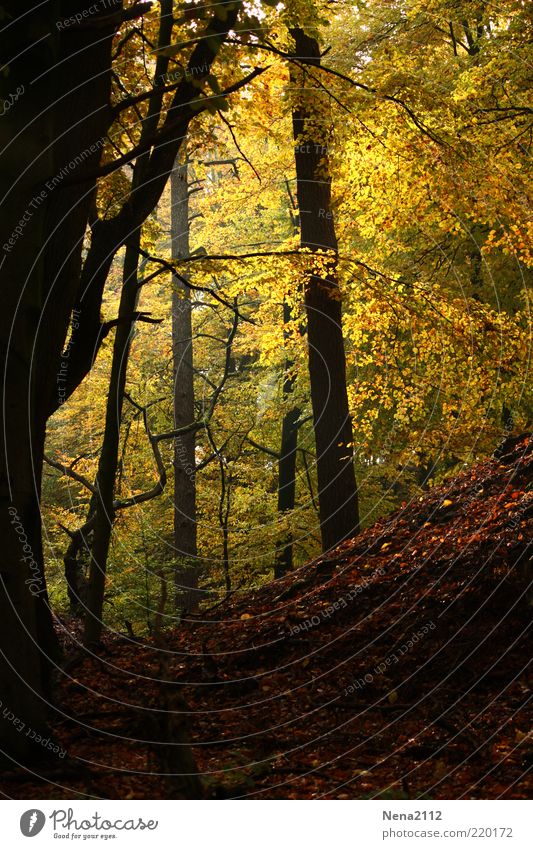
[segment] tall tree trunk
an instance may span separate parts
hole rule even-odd
[[[195,470],[196,460],[196,434],[192,431],[174,440],[174,545],[176,561],[175,570],[175,592],[177,609],[195,611],[198,606],[198,576]],[[172,296],[173,392],[174,428],[178,429],[192,423],[195,417],[192,328],[192,311],[190,289],[178,278],[174,276]],[[189,255],[189,197],[187,156],[185,151],[183,164],[176,160],[171,176],[171,242],[173,259],[178,260]]]
[[[21,762],[33,755],[43,757],[43,751],[26,732],[43,730],[47,709],[41,697],[49,691],[50,673],[59,656],[44,577],[40,511],[41,474],[49,399],[59,389],[58,366],[76,293],[83,240],[95,183],[85,176],[98,164],[109,119],[110,53],[115,24],[103,20],[98,39],[81,26],[60,34],[53,22],[62,16],[63,4],[45,3],[31,11],[31,24],[18,3],[8,0],[1,5],[7,25],[2,36],[2,52],[10,72],[0,75],[0,102],[16,99],[1,119],[0,256],[2,307],[0,314],[0,357],[2,361],[2,425],[0,429],[0,534],[2,541],[0,564],[0,670],[3,710],[0,719],[0,750]],[[87,4],[73,0],[67,14],[80,13]],[[66,184],[74,173],[77,179]]]
[[[324,93],[304,71],[291,67],[291,79],[299,105],[293,110],[293,127],[301,242],[301,246],[312,251],[329,250],[333,255],[327,267],[319,272],[311,271],[305,286],[305,304],[307,321],[309,370],[316,446],[319,508],[323,550],[328,551],[345,539],[357,533],[359,528],[358,497],[353,462],[353,436],[347,396],[345,355],[343,342],[341,301],[337,279],[337,242],[331,205],[331,181],[328,169]],[[299,27],[290,31],[295,41],[295,55],[316,67],[320,65],[319,44]]]
[[[296,492],[296,464],[298,437],[298,421],[300,417],[300,409],[295,407],[284,414],[282,423],[280,457],[278,463],[278,498],[277,507],[279,515],[288,514],[294,509]],[[292,534],[290,530],[277,552],[274,569],[274,574],[276,578],[282,577],[293,568],[293,541]],[[294,378],[291,372],[294,364],[288,358],[285,363],[285,373],[283,385],[283,391],[284,401],[288,401],[293,394]],[[285,326],[291,321],[291,310],[289,304],[283,303],[283,317]]]
[[[138,263],[140,240],[140,229],[132,234],[126,246],[123,270],[123,282],[113,352],[109,389],[107,398],[105,426],[96,482],[98,500],[96,510],[87,595],[87,614],[85,626],[85,644],[92,646],[99,643],[102,630],[102,617],[108,554],[114,520],[114,496],[120,444],[120,434],[124,395],[135,310],[138,298]]]
[[[295,506],[296,490],[296,466],[298,435],[298,428],[297,424],[301,412],[298,408],[294,408],[285,413],[282,424],[280,452],[278,464],[278,498],[277,509],[280,516],[293,510]],[[290,530],[277,549],[274,570],[275,578],[282,577],[293,568],[293,541],[292,534]],[[294,390],[294,378],[291,373],[294,366],[293,360],[287,358],[284,365],[283,398],[285,406],[289,402]],[[288,180],[285,181],[290,202],[290,212],[294,235],[299,232],[299,219],[297,208]],[[292,318],[291,307],[284,299],[283,311],[284,337],[287,338],[287,328]]]

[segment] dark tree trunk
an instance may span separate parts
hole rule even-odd
[[[319,508],[323,551],[329,550],[359,531],[358,498],[353,462],[353,436],[347,396],[345,355],[343,342],[341,298],[337,281],[337,242],[331,205],[331,182],[328,170],[324,94],[314,83],[306,72],[292,69],[291,77],[296,97],[301,100],[293,113],[297,191],[300,220],[301,246],[312,251],[325,250],[333,252],[328,267],[320,273],[310,272],[305,289],[307,323],[309,368],[316,446]],[[321,64],[318,43],[299,28],[290,32],[295,40],[295,54],[317,67]]]
[[[114,346],[106,409],[105,428],[96,481],[97,501],[87,595],[87,613],[85,629],[85,641],[87,645],[96,645],[100,641],[102,629],[102,618],[108,553],[115,516],[114,507],[115,486],[120,445],[120,433],[127,371],[133,326],[133,320],[138,298],[138,262],[141,231],[137,230],[127,243],[124,261],[122,290]]]
[[[297,423],[300,416],[300,411],[297,407],[285,413],[282,423],[280,454],[278,464],[278,514],[288,513],[294,509],[296,496],[296,467],[298,436],[298,428]],[[282,577],[293,568],[293,543],[292,532],[289,532],[284,540],[278,544],[274,569],[275,578]],[[293,394],[294,386],[294,378],[292,374],[294,364],[291,359],[287,359],[284,366],[283,399],[286,407]],[[300,225],[296,202],[290,189],[290,185],[287,179],[286,185],[290,203],[290,213],[295,236],[299,231]],[[292,317],[290,305],[284,300],[283,309],[284,337],[287,338],[287,327]],[[299,332],[304,332],[302,327]]]
[[[82,559],[85,554],[90,554],[90,550],[98,500],[96,490],[92,494],[85,522],[80,527],[70,534],[70,541],[63,559],[65,579],[67,587],[67,591],[71,612],[75,615],[83,619],[85,615],[87,596],[87,580]]]
[[[9,73],[0,75],[0,101],[18,91],[18,98],[2,117],[0,241],[2,300],[0,315],[0,354],[3,364],[3,401],[0,455],[0,535],[3,541],[0,568],[0,668],[3,707],[28,729],[42,730],[47,712],[40,697],[47,691],[50,673],[59,655],[46,589],[41,541],[40,492],[46,421],[52,395],[58,396],[60,386],[61,355],[76,294],[81,260],[81,249],[95,183],[84,176],[97,166],[109,120],[110,56],[114,24],[103,23],[96,40],[93,33],[79,27],[60,33],[53,22],[67,13],[66,4],[45,3],[31,11],[31,19],[21,15],[21,4],[3,2],[4,22],[10,22],[2,37],[2,55],[8,63]],[[21,761],[31,756],[31,738],[14,725],[14,720],[1,716],[0,721],[0,749]],[[68,16],[84,10],[85,2],[68,3]],[[43,748],[36,745],[34,755],[43,757]],[[78,180],[67,185],[66,178],[75,174]]]
[[[295,505],[296,489],[296,464],[298,437],[298,421],[300,417],[300,412],[299,408],[293,408],[284,415],[282,423],[280,457],[278,463],[278,499],[277,508],[280,516],[293,510]],[[275,578],[281,577],[293,569],[293,544],[292,533],[289,532],[277,552],[274,571]],[[292,361],[287,360],[285,364],[285,374],[283,386],[283,394],[285,402],[293,395],[294,377],[291,372],[293,365]],[[291,320],[291,311],[289,305],[285,303],[283,309],[285,326]]]
[[[86,602],[86,596],[84,584],[84,578],[79,558],[85,548],[86,543],[82,534],[77,530],[73,535],[64,556],[64,571],[67,588],[67,594],[69,601],[71,613],[76,616],[81,616]]]
[[[469,257],[470,261],[470,271],[471,293],[473,298],[479,302],[483,302],[483,291],[484,287],[483,270],[483,262],[482,247],[485,240],[485,231],[483,227],[473,223],[469,231],[470,245]]]
[[[174,545],[176,561],[175,572],[176,605],[178,609],[194,612],[198,606],[198,576],[195,469],[196,463],[196,444],[195,431],[191,432],[174,439]],[[189,288],[178,278],[174,276],[172,298],[173,389],[174,428],[178,429],[192,423],[195,417],[192,328],[192,308]],[[189,255],[189,195],[187,158],[185,154],[183,165],[176,161],[171,177],[171,222],[172,256],[175,261]]]

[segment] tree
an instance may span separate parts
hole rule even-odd
[[[327,128],[324,121],[323,91],[306,67],[320,68],[320,51],[316,39],[308,35],[298,26],[291,30],[295,47],[294,58],[305,60],[305,66],[291,64],[291,81],[298,101],[293,111],[293,126],[301,248],[311,250],[314,266],[305,284],[305,300],[310,381],[315,433],[321,534],[324,551],[328,551],[345,539],[356,534],[359,528],[358,496],[353,463],[353,438],[346,383],[346,368],[342,326],[341,298],[336,272],[338,248],[331,204],[331,179],[328,168],[327,145]]]
[[[296,500],[296,468],[299,422],[301,411],[298,407],[293,407],[283,414],[281,433],[280,448],[278,463],[278,496],[277,507],[280,515],[288,513],[294,509]],[[281,577],[293,568],[293,554],[292,533],[289,531],[276,554],[274,571],[275,577]],[[283,378],[283,393],[286,399],[290,399],[293,392],[294,382],[294,376],[291,372],[295,365],[288,359],[285,364],[285,374]],[[290,319],[290,308],[284,303],[284,313],[287,323]]]
[[[107,397],[105,425],[96,481],[97,503],[95,513],[87,598],[87,614],[85,628],[85,643],[93,648],[99,644],[102,628],[102,619],[107,561],[111,535],[115,517],[115,486],[118,464],[121,425],[132,331],[139,292],[138,261],[141,235],[138,228],[128,240],[125,250],[122,290],[114,345],[111,372]]]
[[[174,508],[173,513],[174,531],[176,608],[196,611],[198,604],[198,563],[196,507],[196,436],[193,430],[174,440]],[[175,430],[183,427],[195,419],[195,411],[192,315],[190,290],[178,276],[174,275],[172,297],[173,406]],[[172,259],[179,260],[189,256],[189,168],[186,150],[181,161],[176,161],[171,176],[171,233]]]
[[[298,438],[298,424],[301,414],[300,407],[294,406],[283,414],[281,433],[280,450],[278,462],[278,510],[279,514],[288,513],[294,509],[296,500],[296,469]],[[281,577],[293,568],[293,552],[292,535],[290,531],[277,552],[274,570],[275,577]],[[285,401],[290,400],[293,394],[295,379],[294,369],[295,365],[291,358],[286,358],[283,379],[283,395]],[[287,181],[287,189],[291,206],[290,211],[291,223],[296,234],[299,230],[300,224],[295,201]],[[292,310],[290,305],[285,298],[283,305],[283,322],[285,328],[290,324],[292,317]],[[288,333],[285,329],[284,334],[287,339]]]
[[[362,507],[384,511],[499,441],[502,427],[530,427],[532,404],[523,376],[528,367],[530,327],[526,286],[531,277],[532,256],[528,188],[532,110],[524,98],[531,53],[531,15],[524,4],[506,0],[499,8],[465,4],[464,17],[449,0],[372,3],[366,8],[345,1],[271,5],[260,22],[248,18],[241,3],[189,4],[177,21],[168,0],[153,8],[127,0],[84,17],[81,3],[45,3],[19,20],[16,3],[2,4],[9,61],[0,81],[7,141],[2,157],[3,177],[0,344],[5,358],[0,530],[6,539],[1,567],[0,636],[7,709],[37,729],[44,720],[41,698],[58,655],[44,573],[40,534],[41,468],[46,427],[65,468],[81,468],[90,483],[70,512],[64,484],[45,476],[46,514],[56,528],[87,511],[89,495],[95,509],[91,607],[94,623],[101,620],[106,559],[113,519],[124,502],[123,486],[138,494],[154,467],[154,446],[183,439],[199,474],[196,491],[199,518],[217,515],[219,472],[224,484],[220,529],[203,528],[197,542],[202,557],[212,557],[222,537],[222,559],[205,581],[214,589],[271,575],[275,549],[279,549],[278,574],[317,552],[312,509],[306,501],[318,484],[324,549],[357,530],[357,479],[364,475]],[[232,167],[232,180],[207,181],[198,225],[208,256],[182,248],[160,262],[148,248],[147,220],[161,197],[192,121],[206,130],[204,149]],[[145,336],[128,272],[119,317],[114,315],[119,293],[117,253],[123,249],[134,280],[140,255],[147,264],[142,296],[159,273],[175,279],[175,305],[196,285],[192,325],[175,332],[178,345],[194,337],[197,422],[184,410],[193,400],[192,382],[172,417],[167,366],[173,354],[158,327]],[[148,565],[169,542],[168,519],[154,502],[143,516],[135,509],[116,524],[142,548]],[[219,308],[237,303],[245,315],[231,358],[232,380],[220,391],[220,346],[227,343]],[[148,602],[154,581],[146,570],[138,580],[133,550],[111,564]],[[296,165],[300,246],[287,226],[286,178]],[[106,400],[108,408],[104,449],[78,451],[79,425],[71,413],[81,411],[87,439],[100,440]],[[130,451],[123,372],[135,328],[126,392],[137,417],[134,450]],[[0,736],[17,758],[29,743],[6,722]],[[317,452],[304,453],[311,395]],[[198,389],[203,382],[222,403],[201,406]],[[170,296],[159,280],[149,297],[170,307]],[[108,399],[108,357],[112,346],[118,352]],[[269,64],[250,97],[246,85],[260,73],[266,56]],[[76,535],[67,555],[71,569],[82,536]],[[121,623],[127,603],[105,613]],[[321,8],[331,11],[328,28],[319,21]],[[307,339],[293,327],[307,317]],[[356,476],[353,467],[353,429],[357,440]],[[189,492],[188,531],[194,530]]]
[[[54,11],[48,2],[33,10],[31,28],[15,2],[3,3],[5,55],[12,57],[0,82],[2,101],[13,91],[25,92],[3,118],[2,127],[7,142],[1,153],[2,167],[0,230],[3,306],[0,319],[0,343],[4,365],[0,465],[0,533],[3,539],[0,593],[0,673],[3,684],[3,701],[7,710],[35,729],[42,730],[46,715],[42,700],[59,653],[53,629],[43,569],[39,503],[46,422],[53,397],[56,407],[62,397],[62,377],[69,364],[60,358],[76,297],[84,233],[94,195],[95,178],[90,176],[99,161],[110,119],[109,108],[112,38],[123,14],[96,13],[93,22],[99,37],[92,27],[74,27],[61,32],[54,26]],[[0,723],[0,750],[19,760],[29,757],[32,744],[27,736],[13,733],[13,726],[4,716]],[[84,2],[69,3],[69,14],[83,12]]]

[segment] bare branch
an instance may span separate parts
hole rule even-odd
[[[89,480],[79,473],[74,470],[71,466],[66,466],[58,461],[54,460],[46,454],[44,454],[44,461],[50,466],[60,471],[63,475],[68,477],[83,485],[86,488],[93,494],[96,492],[96,488]]]
[[[145,431],[151,446],[158,473],[158,479],[152,488],[144,492],[126,499],[114,501],[114,510],[121,510],[150,500],[156,497],[162,493],[165,487],[167,480],[167,476],[166,471],[156,438],[152,434],[148,423],[147,412],[148,407],[140,405],[132,399],[129,394],[124,393],[124,397],[135,407],[142,413],[143,420]]]
[[[176,270],[176,266],[180,264],[185,260],[181,258],[175,262],[166,260],[162,258],[153,256],[141,248],[140,253],[150,261],[161,266],[159,270],[153,273],[139,282],[139,286],[144,285],[165,271],[170,271],[174,276],[178,278],[183,285],[194,291],[200,291],[208,294],[221,304],[233,311],[237,309],[234,303],[232,304],[212,289],[207,287],[198,286],[193,284]],[[255,324],[254,320],[243,315],[237,310],[237,312],[240,320]],[[191,261],[194,259],[206,259],[203,255],[187,257],[185,261]]]
[[[241,148],[235,135],[233,131],[233,127],[229,121],[219,109],[218,111],[219,117],[222,121],[227,127],[231,135],[233,141],[239,153],[243,159],[249,166],[254,173],[260,184],[261,182],[261,177],[252,163]],[[236,165],[234,163],[234,168],[236,176],[238,177],[238,173]]]
[[[268,455],[278,460],[280,459],[281,455],[280,453],[261,444],[257,442],[250,437],[247,437],[246,441],[255,448]]]

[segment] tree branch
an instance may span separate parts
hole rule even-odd
[[[246,441],[255,448],[268,455],[278,460],[280,459],[281,455],[280,453],[261,444],[257,442],[250,437],[247,437]]]
[[[82,179],[93,179],[105,176],[123,167],[141,154],[148,152],[152,148],[160,146],[169,136],[173,136],[178,128],[189,123],[192,119],[208,109],[210,102],[229,96],[248,84],[257,76],[267,70],[269,66],[263,68],[258,67],[243,78],[217,94],[190,99],[186,102],[173,106],[169,112],[182,108],[182,114],[173,121],[166,121],[162,128],[130,151],[89,174]],[[156,93],[161,94],[174,88],[173,86],[167,87],[162,86],[153,88],[146,96],[139,96],[130,100],[138,102]],[[74,183],[78,181],[77,177],[64,178],[63,184]],[[175,92],[178,93],[180,87],[179,83]]]
[[[130,507],[150,500],[156,497],[162,493],[165,487],[167,480],[167,476],[166,471],[157,440],[153,435],[150,429],[147,416],[147,406],[142,406],[133,400],[129,394],[124,393],[124,397],[135,407],[142,413],[143,420],[145,431],[151,446],[158,473],[158,479],[152,488],[142,493],[123,500],[119,500],[115,501],[113,506],[115,511],[125,509]]]
[[[192,256],[185,259],[181,258],[175,261],[169,261],[159,257],[155,257],[142,249],[140,249],[140,253],[149,261],[160,265],[161,269],[151,274],[139,282],[139,286],[144,285],[165,271],[170,271],[174,276],[178,278],[183,285],[194,291],[200,291],[208,294],[221,304],[235,312],[236,307],[212,289],[193,284],[176,270],[176,266],[185,261],[196,259],[205,259],[204,255]],[[238,315],[240,320],[250,323],[255,324],[254,320],[246,317],[237,310]]]
[[[450,144],[439,138],[431,131],[402,99],[394,95],[380,93],[378,89],[355,80],[347,75],[328,66],[320,65],[320,70],[343,80],[353,86],[374,95],[379,99],[395,103],[403,109],[420,131],[438,145],[451,148]],[[305,66],[317,67],[316,61],[288,53],[277,48],[269,42],[259,42],[256,44],[248,45],[271,52],[298,66],[302,71]],[[237,39],[232,39],[228,43],[243,44]]]
[[[96,492],[96,487],[84,476],[75,471],[71,466],[66,466],[58,461],[54,460],[45,453],[43,456],[44,461],[50,466],[61,472],[61,474],[70,478],[81,484],[93,494]]]

